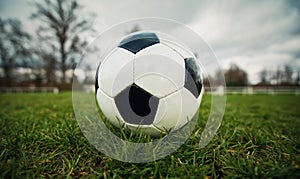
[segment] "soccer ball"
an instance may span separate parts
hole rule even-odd
[[[199,108],[203,93],[202,76],[201,70],[196,62],[194,54],[187,49],[165,38],[157,33],[149,32],[137,32],[129,35],[119,42],[117,47],[110,51],[98,68],[96,74],[96,81],[95,85],[96,91],[96,99],[101,110],[104,114],[114,126],[125,126],[126,129],[135,130],[139,130],[146,134],[153,136],[163,134],[173,129],[178,129],[185,125],[189,120],[193,118]]]

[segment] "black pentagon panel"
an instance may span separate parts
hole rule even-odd
[[[155,33],[138,33],[140,34],[135,34],[124,39],[120,42],[119,47],[122,48],[126,49],[126,50],[130,51],[135,54],[141,50],[145,48],[160,42],[158,38]]]
[[[100,66],[101,63],[100,63],[97,68],[95,78],[95,91],[97,94],[97,89],[99,88],[98,79],[98,74]]]
[[[198,98],[201,92],[202,86],[202,81],[200,72],[201,72],[199,67],[196,62],[194,58],[187,58],[183,61],[185,61],[185,82],[184,87],[190,91],[196,98]]]
[[[156,114],[159,101],[159,98],[156,97],[147,92],[135,84],[133,84],[125,89],[114,98],[117,108],[125,122],[132,124],[141,125],[152,125]]]

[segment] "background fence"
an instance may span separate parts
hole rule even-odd
[[[211,93],[209,92],[216,94],[220,94],[220,95],[225,93],[228,94],[250,94],[248,95],[257,94],[291,94],[300,95],[300,86],[276,86],[260,87],[256,86],[236,87],[228,87],[224,88],[223,86],[218,86],[220,87],[209,88],[211,87],[205,87],[205,91]],[[0,87],[0,92],[3,93],[56,93],[56,94],[60,92],[58,88],[56,87]],[[94,85],[86,85],[83,87],[83,91],[90,92],[94,92],[95,88],[94,89]]]
[[[273,94],[291,94],[300,95],[300,87],[298,86],[263,86],[265,87],[255,86],[237,87],[227,87],[225,88],[222,86],[218,87],[212,88],[205,88],[205,91],[214,93],[215,94],[225,94],[223,93],[230,94]]]
[[[56,87],[0,87],[0,92],[3,93],[55,93],[55,94],[59,93],[59,89]]]

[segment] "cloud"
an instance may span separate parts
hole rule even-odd
[[[299,64],[294,62],[300,54],[300,35],[296,33],[300,25],[298,22],[300,18],[298,9],[291,6],[285,1],[225,1],[214,3],[209,3],[199,12],[194,20],[189,26],[200,34],[211,46],[214,50],[224,68],[228,68],[230,63],[235,63],[246,70],[249,74],[249,78],[252,83],[258,82],[257,74],[264,68],[276,68],[286,63]],[[300,66],[294,67],[299,68]]]
[[[292,32],[296,30],[298,26],[299,13],[297,11],[281,1],[231,1],[227,2],[210,3],[197,14],[197,18],[191,23],[189,25],[200,33],[205,38],[217,47],[223,48],[227,45],[236,45],[257,46],[257,41],[259,44],[266,45],[287,37]]]
[[[268,46],[267,50],[270,51],[274,51],[284,53],[290,53],[295,54],[299,53],[300,47],[300,36],[294,36],[296,37],[292,37],[285,40],[283,40],[279,42],[274,43],[269,46]]]
[[[81,1],[86,7],[99,14],[99,18],[107,24],[107,25],[111,25],[134,18],[151,17],[159,17],[168,18],[180,21],[186,23],[192,21],[198,11],[200,6],[199,1],[195,0],[188,1],[180,0],[164,0],[166,1],[158,0],[145,1],[135,0],[120,1],[118,0],[109,0],[89,1],[89,4],[85,1],[81,0]]]

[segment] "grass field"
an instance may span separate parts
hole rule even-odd
[[[220,129],[208,146],[203,149],[197,148],[201,133],[194,133],[177,152],[163,159],[153,162],[141,164],[124,163],[110,158],[99,152],[91,145],[83,135],[73,115],[71,93],[63,93],[61,94],[0,94],[0,178],[15,177],[20,178],[47,177],[69,177],[146,178],[174,177],[189,178],[300,178],[300,96],[288,95],[228,95],[225,115]],[[199,126],[203,126],[209,114],[210,104],[210,97],[205,95],[201,106]]]

